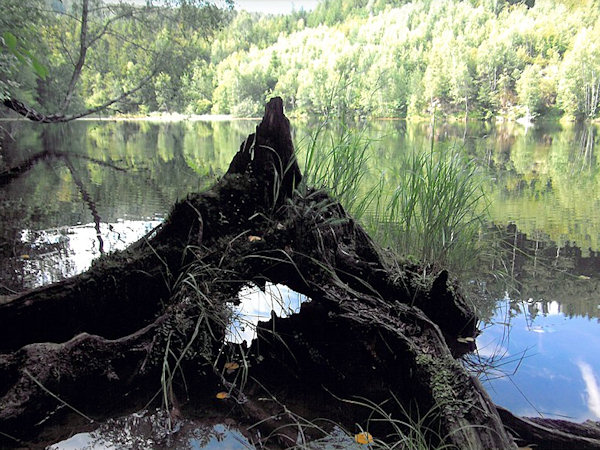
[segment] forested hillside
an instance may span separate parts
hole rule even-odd
[[[312,12],[297,11],[287,16],[266,16],[228,9],[203,1],[204,7],[188,5],[182,16],[181,8],[130,8],[128,15],[114,8],[104,9],[94,0],[98,13],[90,13],[90,23],[99,31],[109,22],[110,30],[87,51],[87,59],[69,107],[92,108],[132,88],[150,73],[151,81],[111,108],[122,113],[136,114],[160,111],[195,114],[210,113],[259,116],[266,98],[276,94],[283,97],[291,114],[313,114],[349,112],[354,116],[399,117],[429,115],[433,110],[444,115],[490,118],[499,115],[514,118],[539,115],[585,119],[600,118],[600,0],[543,0],[519,2],[504,0],[325,0]],[[81,2],[27,0],[21,3],[0,0],[4,11],[0,23],[47,71],[45,78],[27,67],[31,58],[17,58],[4,39],[0,61],[0,96],[19,98],[41,110],[54,111],[68,87],[80,38],[81,21],[73,20],[80,16]],[[178,14],[186,21],[174,20]]]

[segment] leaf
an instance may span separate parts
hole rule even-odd
[[[27,260],[30,259],[30,255],[26,254],[22,254],[24,255],[21,255],[21,259]]]
[[[354,437],[355,441],[359,444],[364,445],[370,444],[374,442],[373,438],[371,434],[367,432],[363,432],[356,434]]]
[[[262,240],[262,238],[258,236],[250,235],[248,238],[249,242],[263,241]]]
[[[226,399],[230,397],[230,394],[227,392],[222,391],[222,392],[217,393],[216,396],[217,399]]]
[[[34,57],[30,56],[32,66],[36,74],[43,80],[45,80],[48,72],[47,68],[43,65],[36,59]]]
[[[9,50],[21,63],[25,63],[31,66],[31,67],[37,76],[44,80],[48,73],[48,69],[38,61],[36,57],[27,50],[22,47],[18,49],[18,40],[16,36],[9,32],[4,32],[2,36],[5,44]]]
[[[228,372],[236,370],[240,367],[238,363],[236,362],[228,362],[224,364],[224,367]]]
[[[582,280],[589,280],[592,279],[588,276],[583,275],[579,275],[579,277],[578,278]]]
[[[16,52],[17,42],[17,38],[11,33],[7,31],[3,33],[3,35],[4,41],[6,45],[13,53]]]
[[[475,342],[475,339],[472,337],[458,337],[457,340],[457,342],[462,343],[470,343]]]

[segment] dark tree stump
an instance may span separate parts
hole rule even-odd
[[[307,402],[318,410],[316,398],[324,399],[349,427],[367,419],[372,410],[339,399],[364,398],[396,417],[403,413],[417,417],[432,412],[426,422],[425,436],[432,445],[443,443],[458,448],[515,448],[487,394],[454,358],[470,349],[456,338],[476,336],[476,318],[444,272],[426,281],[418,267],[405,264],[378,248],[360,226],[326,193],[306,188],[295,190],[301,179],[281,98],[269,102],[262,122],[236,153],[226,175],[210,190],[177,203],[165,223],[126,250],[100,258],[89,271],[71,279],[22,294],[0,306],[0,432],[24,441],[39,431],[46,418],[62,401],[81,410],[100,399],[118,399],[135,390],[154,394],[165,361],[195,375],[188,380],[188,391],[209,390],[220,383],[231,388],[233,413],[244,423],[262,422],[263,435],[279,434],[280,445],[295,444],[297,428],[281,429],[281,424],[294,424],[294,415],[277,403],[268,408],[258,402],[265,389],[292,404]],[[224,343],[228,306],[237,303],[239,289],[250,284],[264,285],[265,281],[284,284],[312,299],[297,314],[263,323],[249,353],[248,385],[242,390],[228,383],[221,372]],[[177,386],[171,382],[167,396],[176,406]],[[373,428],[383,440],[389,430],[374,423]]]

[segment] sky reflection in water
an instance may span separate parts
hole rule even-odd
[[[495,324],[487,328],[477,340],[480,356],[489,358],[492,354],[503,355],[499,363],[510,361],[505,365],[498,368],[507,374],[518,368],[515,374],[483,382],[493,400],[518,415],[529,416],[544,416],[552,418],[568,418],[572,420],[600,419],[600,337],[598,333],[598,319],[578,316],[568,317],[563,313],[558,302],[550,302],[544,309],[541,302],[521,302],[514,304],[521,312],[509,318],[507,312],[510,299],[505,298],[500,304],[493,319]],[[515,313],[517,308],[513,307],[511,314]]]
[[[156,412],[142,411],[126,416],[109,420],[101,425],[94,431],[76,434],[69,438],[49,446],[47,450],[79,450],[83,449],[108,450],[151,448],[163,448],[217,450],[232,450],[251,449],[255,448],[238,429],[223,424],[207,425],[184,419],[177,424],[173,430],[165,428],[165,417],[160,411]]]
[[[267,282],[263,291],[256,286],[245,286],[238,294],[240,304],[233,307],[233,315],[231,323],[227,331],[226,340],[238,344],[244,341],[249,345],[256,336],[256,326],[259,321],[268,321],[271,317],[272,312],[279,317],[286,317],[293,313],[299,312],[301,304],[309,299],[305,296],[300,294],[281,284],[275,285],[269,282]]]
[[[42,250],[32,258],[28,255],[23,255],[24,260],[23,269],[26,274],[26,285],[30,288],[59,281],[87,270],[90,266],[93,260],[101,255],[99,241],[95,225],[90,223],[68,227],[36,231],[28,230],[23,230],[21,240],[34,250]],[[100,236],[103,247],[103,251],[107,253],[123,249],[158,226],[163,221],[157,220],[119,220],[114,223],[99,223]]]

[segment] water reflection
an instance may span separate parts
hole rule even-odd
[[[303,302],[308,301],[307,297],[292,290],[284,285],[267,282],[263,289],[255,285],[245,287],[238,293],[240,304],[233,307],[232,318],[226,334],[226,340],[230,342],[240,344],[245,341],[248,347],[256,336],[256,327],[259,321],[268,321],[273,313],[280,317],[285,317],[300,311],[300,307]]]
[[[597,378],[594,373],[600,371],[598,320],[582,317],[569,317],[562,313],[558,304],[532,301],[516,302],[507,297],[499,306],[490,324],[477,341],[480,356],[491,364],[489,375],[481,377],[493,401],[519,415],[532,416],[561,417],[579,421],[590,419],[599,420],[600,414]]]
[[[158,410],[154,412],[144,411],[120,418],[108,420],[92,432],[80,433],[47,447],[47,450],[106,450],[145,449],[220,450],[237,450],[261,448],[267,448],[261,445],[255,447],[239,428],[230,424],[219,423],[214,425],[200,420],[180,420],[171,431],[164,427],[164,413]],[[353,437],[335,425],[330,432],[321,438],[307,443],[299,442],[301,448],[316,450],[359,450],[366,447],[356,443]]]
[[[580,249],[569,244],[561,247],[538,232],[530,239],[513,225],[508,227],[504,236],[507,252],[506,279],[491,280],[484,286],[490,300],[482,305],[484,330],[477,340],[479,363],[478,368],[484,367],[485,371],[481,377],[493,400],[518,415],[564,417],[574,420],[600,419],[594,406],[595,379],[589,374],[600,371],[600,355],[597,351],[600,340],[600,304],[599,291],[600,255],[589,250],[587,257]]]
[[[179,420],[173,429],[165,428],[166,420],[165,413],[159,409],[153,412],[143,411],[115,419],[110,419],[91,432],[77,434],[65,440],[47,447],[48,450],[76,450],[87,449],[104,450],[157,448],[200,449],[210,450],[223,449],[239,450],[255,448],[237,428],[223,424],[211,425],[185,419]]]
[[[598,383],[598,376],[594,372],[591,366],[583,361],[579,361],[577,364],[586,387],[588,409],[598,418],[600,418],[600,389]]]
[[[0,295],[9,294],[43,283],[48,283],[77,273],[89,266],[89,259],[119,247],[105,241],[111,239],[111,227],[116,229],[128,243],[144,235],[146,227],[165,217],[174,203],[190,192],[200,191],[224,170],[243,138],[254,127],[253,122],[215,123],[202,122],[170,124],[135,122],[85,121],[61,125],[43,125],[20,121],[3,122],[0,131]],[[22,239],[24,230],[36,231],[42,237],[46,230],[66,228],[73,231],[62,230],[62,239],[48,242],[44,251],[38,241],[34,247],[31,239]],[[138,233],[121,231],[119,223],[138,221],[146,224],[131,225]],[[93,224],[95,244],[89,242],[90,228],[81,224]],[[67,243],[68,248],[60,248],[61,243]]]
[[[110,252],[123,249],[140,237],[148,233],[163,221],[159,218],[155,218],[151,220],[120,220],[116,223],[86,224],[69,227],[69,226],[45,230],[23,230],[21,241],[30,249],[30,253],[21,255],[24,283],[24,287],[31,288],[59,281],[87,270],[94,259],[104,252]]]
[[[403,176],[398,164],[404,152],[429,148],[432,138],[439,149],[461,149],[480,164],[490,202],[489,211],[494,224],[512,224],[512,254],[504,262],[509,277],[518,283],[518,293],[501,283],[486,284],[489,300],[481,309],[488,327],[478,339],[481,356],[505,355],[512,367],[521,367],[515,376],[494,381],[490,386],[495,400],[521,414],[536,414],[537,410],[578,418],[597,417],[596,387],[600,364],[594,344],[598,344],[600,308],[600,161],[597,155],[599,136],[597,125],[541,123],[526,129],[515,123],[495,124],[470,122],[466,128],[461,124],[438,124],[433,132],[427,123],[390,121],[361,124],[371,141],[364,177],[364,192],[380,181],[383,171],[393,184],[392,176]],[[48,282],[82,271],[99,252],[100,237],[107,252],[137,239],[167,214],[174,202],[191,192],[202,190],[224,172],[243,139],[253,130],[257,122],[176,122],[170,123],[87,121],[51,126],[15,121],[2,123],[0,145],[0,219],[0,295]],[[264,303],[264,313],[241,309],[237,312],[269,318],[272,308],[282,315],[290,306],[280,308],[264,297],[252,301]],[[297,146],[305,146],[312,127],[296,121],[293,127]],[[251,328],[242,337],[240,324],[238,341],[252,339]],[[536,406],[529,405],[520,391]],[[7,168],[16,169],[7,176]]]
[[[560,247],[569,243],[581,249],[584,255],[589,251],[600,251],[600,210],[600,167],[595,151],[598,144],[597,126],[592,124],[575,124],[562,127],[551,124],[547,125],[541,124],[527,134],[517,131],[508,147],[502,146],[494,138],[486,141],[489,172],[494,181],[487,186],[490,197],[490,212],[494,222],[503,224],[514,222],[520,231],[529,235],[542,232]],[[480,146],[475,144],[473,153],[481,155]]]

